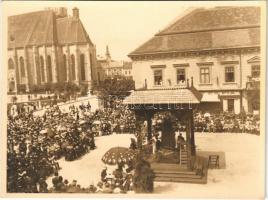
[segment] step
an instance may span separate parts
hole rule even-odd
[[[151,168],[155,170],[159,170],[172,171],[178,171],[183,170],[179,164],[175,164],[159,163],[151,163]]]
[[[156,173],[158,174],[155,174],[155,177],[159,177],[160,178],[164,177],[169,178],[185,178],[196,179],[200,179],[203,177],[199,175],[185,174],[162,174],[164,173],[160,174]]]
[[[157,177],[153,180],[156,182],[174,182],[189,183],[204,184],[208,183],[207,182],[207,179],[205,177],[201,179],[197,179],[185,178],[177,178],[161,177]]]
[[[193,171],[188,171],[186,168],[185,170],[177,171],[173,171],[159,170],[154,170],[154,173],[157,174],[183,174],[194,175],[197,173]]]

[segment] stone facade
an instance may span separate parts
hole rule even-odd
[[[243,16],[253,14],[259,13],[258,8],[252,8],[229,7],[225,8],[217,8],[205,10],[196,10],[180,19],[161,33],[157,34],[151,39],[129,55],[133,62],[133,77],[136,89],[142,88],[153,89],[158,89],[184,87],[187,83],[187,79],[189,80],[193,77],[194,88],[203,93],[200,109],[218,111],[216,110],[231,111],[238,114],[242,111],[249,112],[259,109],[256,101],[252,102],[249,97],[247,85],[252,76],[259,84],[260,70],[260,51],[259,40],[260,36],[258,30],[259,25],[253,25],[251,21],[245,26],[248,18]],[[225,20],[229,22],[237,12],[240,12],[242,28],[234,21],[235,26],[229,24],[219,30],[214,26],[202,30],[204,25],[200,22],[198,29],[195,23],[192,28],[187,22],[193,20],[196,14],[205,16],[217,13],[218,20],[223,24]],[[174,32],[183,27],[184,21],[188,29],[180,32]],[[223,39],[221,36],[225,34],[227,38]],[[227,15],[227,19],[221,19]],[[255,99],[259,100],[259,95]],[[231,31],[232,35],[228,35]]]
[[[84,84],[89,86],[90,89],[93,82],[98,82],[97,73],[97,67],[96,50],[95,46],[90,40],[79,18],[79,10],[76,8],[73,9],[73,16],[62,15],[58,16],[53,10],[48,10],[16,16],[11,16],[9,19],[9,37],[14,40],[9,41],[8,50],[8,58],[7,62],[8,66],[8,92],[15,92],[20,87],[25,88],[21,90],[29,91],[32,86],[49,83],[70,82],[80,85]],[[47,39],[41,40],[35,39],[43,37],[42,32],[46,33],[47,35],[54,34],[54,39],[51,40]],[[62,35],[61,31],[72,31],[77,34],[76,38],[71,35]],[[31,17],[31,15],[36,15],[36,21],[28,25],[27,19]],[[48,26],[38,27],[38,24],[44,22],[45,24],[51,21],[54,22],[51,27]],[[25,30],[19,25],[24,23],[29,26],[30,30]],[[13,31],[17,29],[22,31]],[[24,45],[20,45],[20,43],[24,43]]]

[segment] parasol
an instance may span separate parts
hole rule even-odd
[[[114,147],[112,148],[106,152],[102,158],[102,161],[106,164],[114,165],[117,164],[122,163],[120,164],[128,163],[130,161],[134,160],[136,158],[137,152],[133,150],[129,149],[125,147]]]
[[[94,124],[100,124],[102,123],[98,120],[97,120],[92,123]]]
[[[39,132],[42,134],[47,133],[47,131],[48,130],[44,129]]]
[[[80,121],[79,122],[80,126],[81,125],[86,123],[86,121],[82,120]]]
[[[205,112],[204,117],[210,117],[211,116],[210,113],[206,113]]]

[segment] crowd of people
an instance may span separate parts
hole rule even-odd
[[[49,176],[59,169],[57,159],[64,157],[68,162],[76,159],[96,148],[95,143],[95,136],[108,135],[115,132],[117,133],[134,132],[135,126],[135,119],[133,113],[126,109],[115,110],[110,108],[91,112],[91,107],[89,103],[86,105],[82,104],[78,107],[74,106],[70,106],[67,112],[62,110],[56,105],[47,108],[44,114],[39,116],[33,115],[33,111],[21,112],[13,117],[9,115],[7,132],[8,140],[8,160],[7,164],[8,188],[8,192],[40,192],[45,184],[43,182]]]
[[[242,114],[220,113],[205,113],[197,112],[194,114],[195,130],[195,131],[202,132],[215,132],[236,133],[250,133],[259,135],[260,133],[260,120],[259,115],[246,114]]]
[[[135,117],[134,113],[126,108],[119,107],[121,109],[106,108],[92,112],[89,102],[87,105],[82,104],[78,107],[70,106],[67,112],[62,111],[57,105],[52,106],[46,110],[44,114],[39,116],[33,115],[33,111],[23,112],[18,113],[14,116],[9,116],[8,120],[7,131],[8,150],[7,154],[7,188],[8,192],[47,192],[47,188],[46,179],[60,169],[57,160],[63,156],[68,162],[76,159],[96,148],[95,141],[95,136],[109,135],[113,133],[135,133]],[[211,113],[194,112],[194,117],[195,131],[200,132],[225,132],[248,133],[259,134],[260,128],[260,121],[259,116],[248,114]],[[182,119],[173,118],[174,126],[178,131],[185,131],[186,127]],[[160,125],[165,114],[156,114],[153,119],[152,123],[154,128]],[[102,180],[102,186],[98,185],[102,189],[107,187],[115,189],[116,183],[112,183]],[[120,183],[120,191],[124,193],[126,189],[122,189],[122,185],[128,176],[122,172],[124,178]],[[65,184],[68,189],[70,184],[63,179],[61,185]],[[152,143],[159,144],[157,136]],[[155,145],[154,151],[158,151],[160,145]],[[132,148],[136,148],[137,144],[132,144]],[[80,186],[72,183],[76,187]]]
[[[45,192],[58,193],[63,193],[61,192],[70,193],[129,193],[133,192],[133,179],[134,169],[131,162],[128,165],[124,164],[118,164],[117,168],[114,170],[108,169],[106,165],[101,172],[100,176],[100,180],[96,185],[92,184],[91,184],[87,187],[83,187],[75,180],[71,181],[73,182],[69,182],[68,179],[63,179],[63,177],[59,176],[58,172],[54,173],[54,175],[52,179],[52,187],[48,189],[47,186]]]
[[[91,126],[95,136],[98,136],[109,135],[113,133],[121,134],[124,133],[134,133],[135,131],[135,117],[133,113],[128,109],[127,108],[123,109],[119,109],[105,108],[101,110],[97,110],[94,112],[88,112],[87,107],[87,106],[82,105],[74,111],[77,116],[81,116],[77,118],[82,118],[88,121],[92,122]],[[73,107],[72,109],[75,110]]]
[[[226,112],[218,113],[212,113],[206,112],[204,113],[197,111],[194,114],[194,128],[196,132],[228,133],[249,133],[259,135],[260,133],[260,119],[259,115],[247,114],[242,114],[224,113]],[[185,119],[182,117],[179,119],[174,116],[171,118],[173,125],[174,129],[181,132],[186,130]],[[161,113],[155,114],[153,120],[152,119],[153,128],[157,130],[162,123],[164,118],[167,113]]]
[[[46,110],[43,116],[34,116],[32,112],[25,112],[21,113],[15,117],[9,117],[7,130],[8,148],[7,172],[8,192],[38,192],[37,188],[39,187],[45,179],[60,168],[56,160],[63,157],[68,161],[77,159],[84,154],[95,148],[94,136],[89,128],[90,124],[84,123],[75,116],[73,112],[64,113],[56,106]]]

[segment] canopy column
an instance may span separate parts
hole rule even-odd
[[[137,133],[136,131],[137,137],[137,144],[139,149],[142,149],[142,142],[143,138],[142,134],[143,130],[143,123],[145,119],[145,112],[141,110],[135,110],[134,113],[135,111],[136,125],[136,129]]]
[[[146,112],[147,127],[147,141],[150,141],[152,138],[152,120],[153,112],[151,111],[147,111],[149,112]]]
[[[193,109],[189,110],[189,121],[190,129],[191,145],[191,155],[194,156],[196,155],[195,138],[194,129],[194,123],[193,114],[193,110],[191,110]]]
[[[193,163],[193,158],[196,154],[195,144],[194,129],[193,112],[192,108],[187,111],[187,115],[186,132],[186,139],[187,157],[188,157],[187,164],[187,168],[190,169],[192,168]]]

